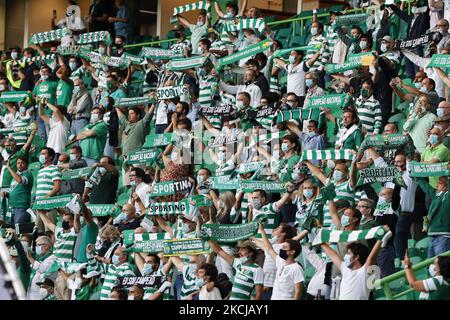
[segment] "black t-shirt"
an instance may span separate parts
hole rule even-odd
[[[90,196],[90,204],[114,204],[116,200],[116,195],[118,187],[118,177],[108,172],[103,176],[102,175],[99,185],[93,187]]]
[[[262,95],[263,96],[266,94],[270,91],[270,87],[268,81],[265,76],[261,73],[260,73],[256,78],[254,83],[261,89]]]
[[[90,13],[92,18],[97,18],[103,16],[103,14],[107,14],[108,16],[112,16],[113,14],[113,6],[112,2],[105,0],[101,0],[99,3],[91,5],[90,9]],[[109,29],[109,25],[108,21],[92,21],[90,25],[90,30],[91,32],[100,31],[104,31]]]

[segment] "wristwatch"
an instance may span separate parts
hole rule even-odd
[[[410,269],[412,265],[410,264],[406,265],[405,264],[404,269]]]

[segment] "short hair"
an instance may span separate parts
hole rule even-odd
[[[292,226],[286,223],[281,223],[280,225],[282,232],[286,234],[286,238],[289,239],[290,239],[294,238],[297,234],[296,229]]]
[[[258,61],[259,65],[259,70],[263,69],[267,64],[268,59],[266,55],[263,53],[261,52],[255,55],[255,60]]]
[[[188,103],[183,101],[179,101],[178,104],[180,104],[182,106],[183,110],[183,112],[187,115],[189,111],[189,105]]]
[[[205,45],[209,50],[211,46],[211,42],[210,40],[206,38],[201,38],[203,39],[200,39],[199,43],[203,44],[204,45]]]
[[[45,235],[43,235],[39,237],[36,239],[36,243],[37,241],[41,241],[43,242],[51,247],[52,245],[52,243],[51,238]]]
[[[204,170],[209,174],[207,175],[212,176],[212,174],[211,170],[205,167],[202,167],[198,170],[201,171],[199,170]]]
[[[76,145],[72,146],[71,145],[70,149],[75,149],[76,153],[78,153],[82,154],[82,148],[80,146]]]
[[[283,136],[281,140],[281,141],[286,140],[287,140],[292,143],[295,144],[295,149],[299,149],[298,148],[300,145],[299,141],[297,137],[298,136],[296,136],[292,134],[288,134],[284,136]]]
[[[439,256],[437,257],[438,261],[438,265],[440,270],[440,274],[446,279],[450,279],[450,257],[444,256]]]
[[[249,101],[251,101],[251,97],[249,93],[244,91],[245,92],[241,92],[237,95],[242,95],[246,97]]]
[[[299,100],[299,99],[297,95],[293,92],[289,92],[285,95],[288,96],[294,96],[297,103]]]
[[[255,67],[259,70],[260,69],[260,65],[258,61],[255,59],[250,59],[244,64],[246,65],[257,66]]]
[[[114,159],[111,157],[107,155],[103,155],[100,159],[101,160],[102,158],[106,158],[108,160],[108,164],[111,165],[115,166],[115,164],[116,164]]]
[[[49,147],[45,147],[41,149],[43,150],[47,150],[48,153],[51,158],[53,159],[55,155],[55,153],[54,149],[53,149]]]
[[[373,81],[371,79],[367,79],[363,81],[362,84],[362,85],[367,84],[373,89],[375,85]]]
[[[122,35],[116,35],[115,38],[118,38],[125,42],[126,41],[126,37]]]
[[[29,53],[29,54],[33,55],[35,54],[35,50],[33,48],[29,47],[28,47],[23,50],[23,54]]]
[[[209,276],[211,281],[216,282],[218,274],[218,270],[216,266],[213,264],[204,262],[203,264],[202,262],[198,268],[198,269],[202,269],[205,270],[205,276]]]
[[[359,262],[362,264],[360,265],[364,265],[369,255],[369,251],[368,247],[360,243],[356,242],[353,242],[347,245],[347,250],[350,250],[353,254],[355,256],[359,256]]]
[[[426,79],[428,79],[430,83],[433,87],[434,89],[436,86],[434,79],[433,79],[429,77]]]
[[[47,69],[49,72],[50,74],[52,71],[52,69],[47,65],[42,65],[40,69],[40,70],[45,69]]]
[[[354,217],[356,217],[360,223],[362,215],[361,213],[358,209],[354,208],[347,208],[353,211]]]
[[[128,294],[126,290],[122,288],[118,287],[114,287],[111,291],[111,293],[113,292],[117,292],[119,296],[119,300],[128,300]]]
[[[309,124],[311,124],[311,123],[315,125],[317,128],[318,126],[318,122],[314,120],[309,120]]]
[[[137,116],[138,114],[140,118],[141,116],[141,110],[137,107],[133,107],[129,109],[133,111],[137,114]]]
[[[100,110],[98,111],[102,114],[104,114],[104,110],[101,108],[97,106],[91,109],[91,114],[92,112],[92,111],[96,110]]]
[[[256,189],[252,192],[257,192],[263,197],[267,199],[267,195],[266,191],[265,191],[261,189]]]
[[[362,29],[360,27],[353,25],[351,28],[351,30],[355,29],[356,30],[362,35],[363,33]]]
[[[150,253],[146,256],[155,258],[156,263],[159,265],[160,263],[160,257],[155,253]]]
[[[136,167],[135,167],[131,169],[130,172],[133,171],[135,172],[136,177],[137,177],[143,180],[145,177],[145,173],[143,169]]]
[[[182,120],[178,121],[177,125],[183,125],[187,126],[187,130],[191,130],[192,128],[192,123],[190,119],[186,118],[184,119],[180,119]]]
[[[286,240],[286,241],[289,245],[290,246],[290,250],[294,250],[295,251],[294,255],[294,259],[295,258],[300,254],[302,250],[300,242],[296,240],[290,239]]]
[[[317,23],[319,28],[322,30],[323,30],[323,26],[324,27],[322,23],[318,21],[312,21]]]
[[[21,156],[16,159],[19,160],[20,160],[24,162],[28,165],[29,163],[29,161],[27,157]]]
[[[375,207],[375,203],[372,199],[366,198],[364,198],[359,201],[363,201],[366,202],[368,207],[369,207],[370,210],[371,208],[371,214],[373,214]]]
[[[313,81],[317,83],[319,79],[318,73],[313,71],[307,73],[311,74],[310,75]]]
[[[344,108],[343,113],[350,113],[352,114],[352,118],[357,119],[357,113],[355,112],[356,111],[350,108]]]

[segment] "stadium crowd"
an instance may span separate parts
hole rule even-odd
[[[384,1],[349,1],[348,9],[321,15],[315,9],[298,42],[282,35],[282,28],[272,30],[258,8],[225,1],[200,1],[173,9],[173,40],[167,49],[145,46],[133,52],[128,10],[122,1],[95,0],[86,19],[73,15],[58,21],[53,15],[50,31],[33,35],[28,48],[11,48],[3,53],[0,64],[1,231],[28,299],[39,300],[361,300],[374,299],[373,274],[383,278],[405,268],[407,282],[422,299],[449,299],[450,258],[441,254],[450,251],[450,195],[448,191],[450,165],[450,2],[445,0]],[[412,268],[417,254],[408,243],[429,240],[425,258],[435,258],[428,271],[418,276]],[[195,9],[198,20],[190,21],[182,15]]]

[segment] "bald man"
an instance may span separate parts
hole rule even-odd
[[[113,224],[116,225],[120,232],[122,232],[125,230],[133,230],[139,227],[140,227],[140,222],[137,218],[136,215],[136,211],[135,207],[131,204],[128,203],[123,206],[122,211],[113,221]]]

